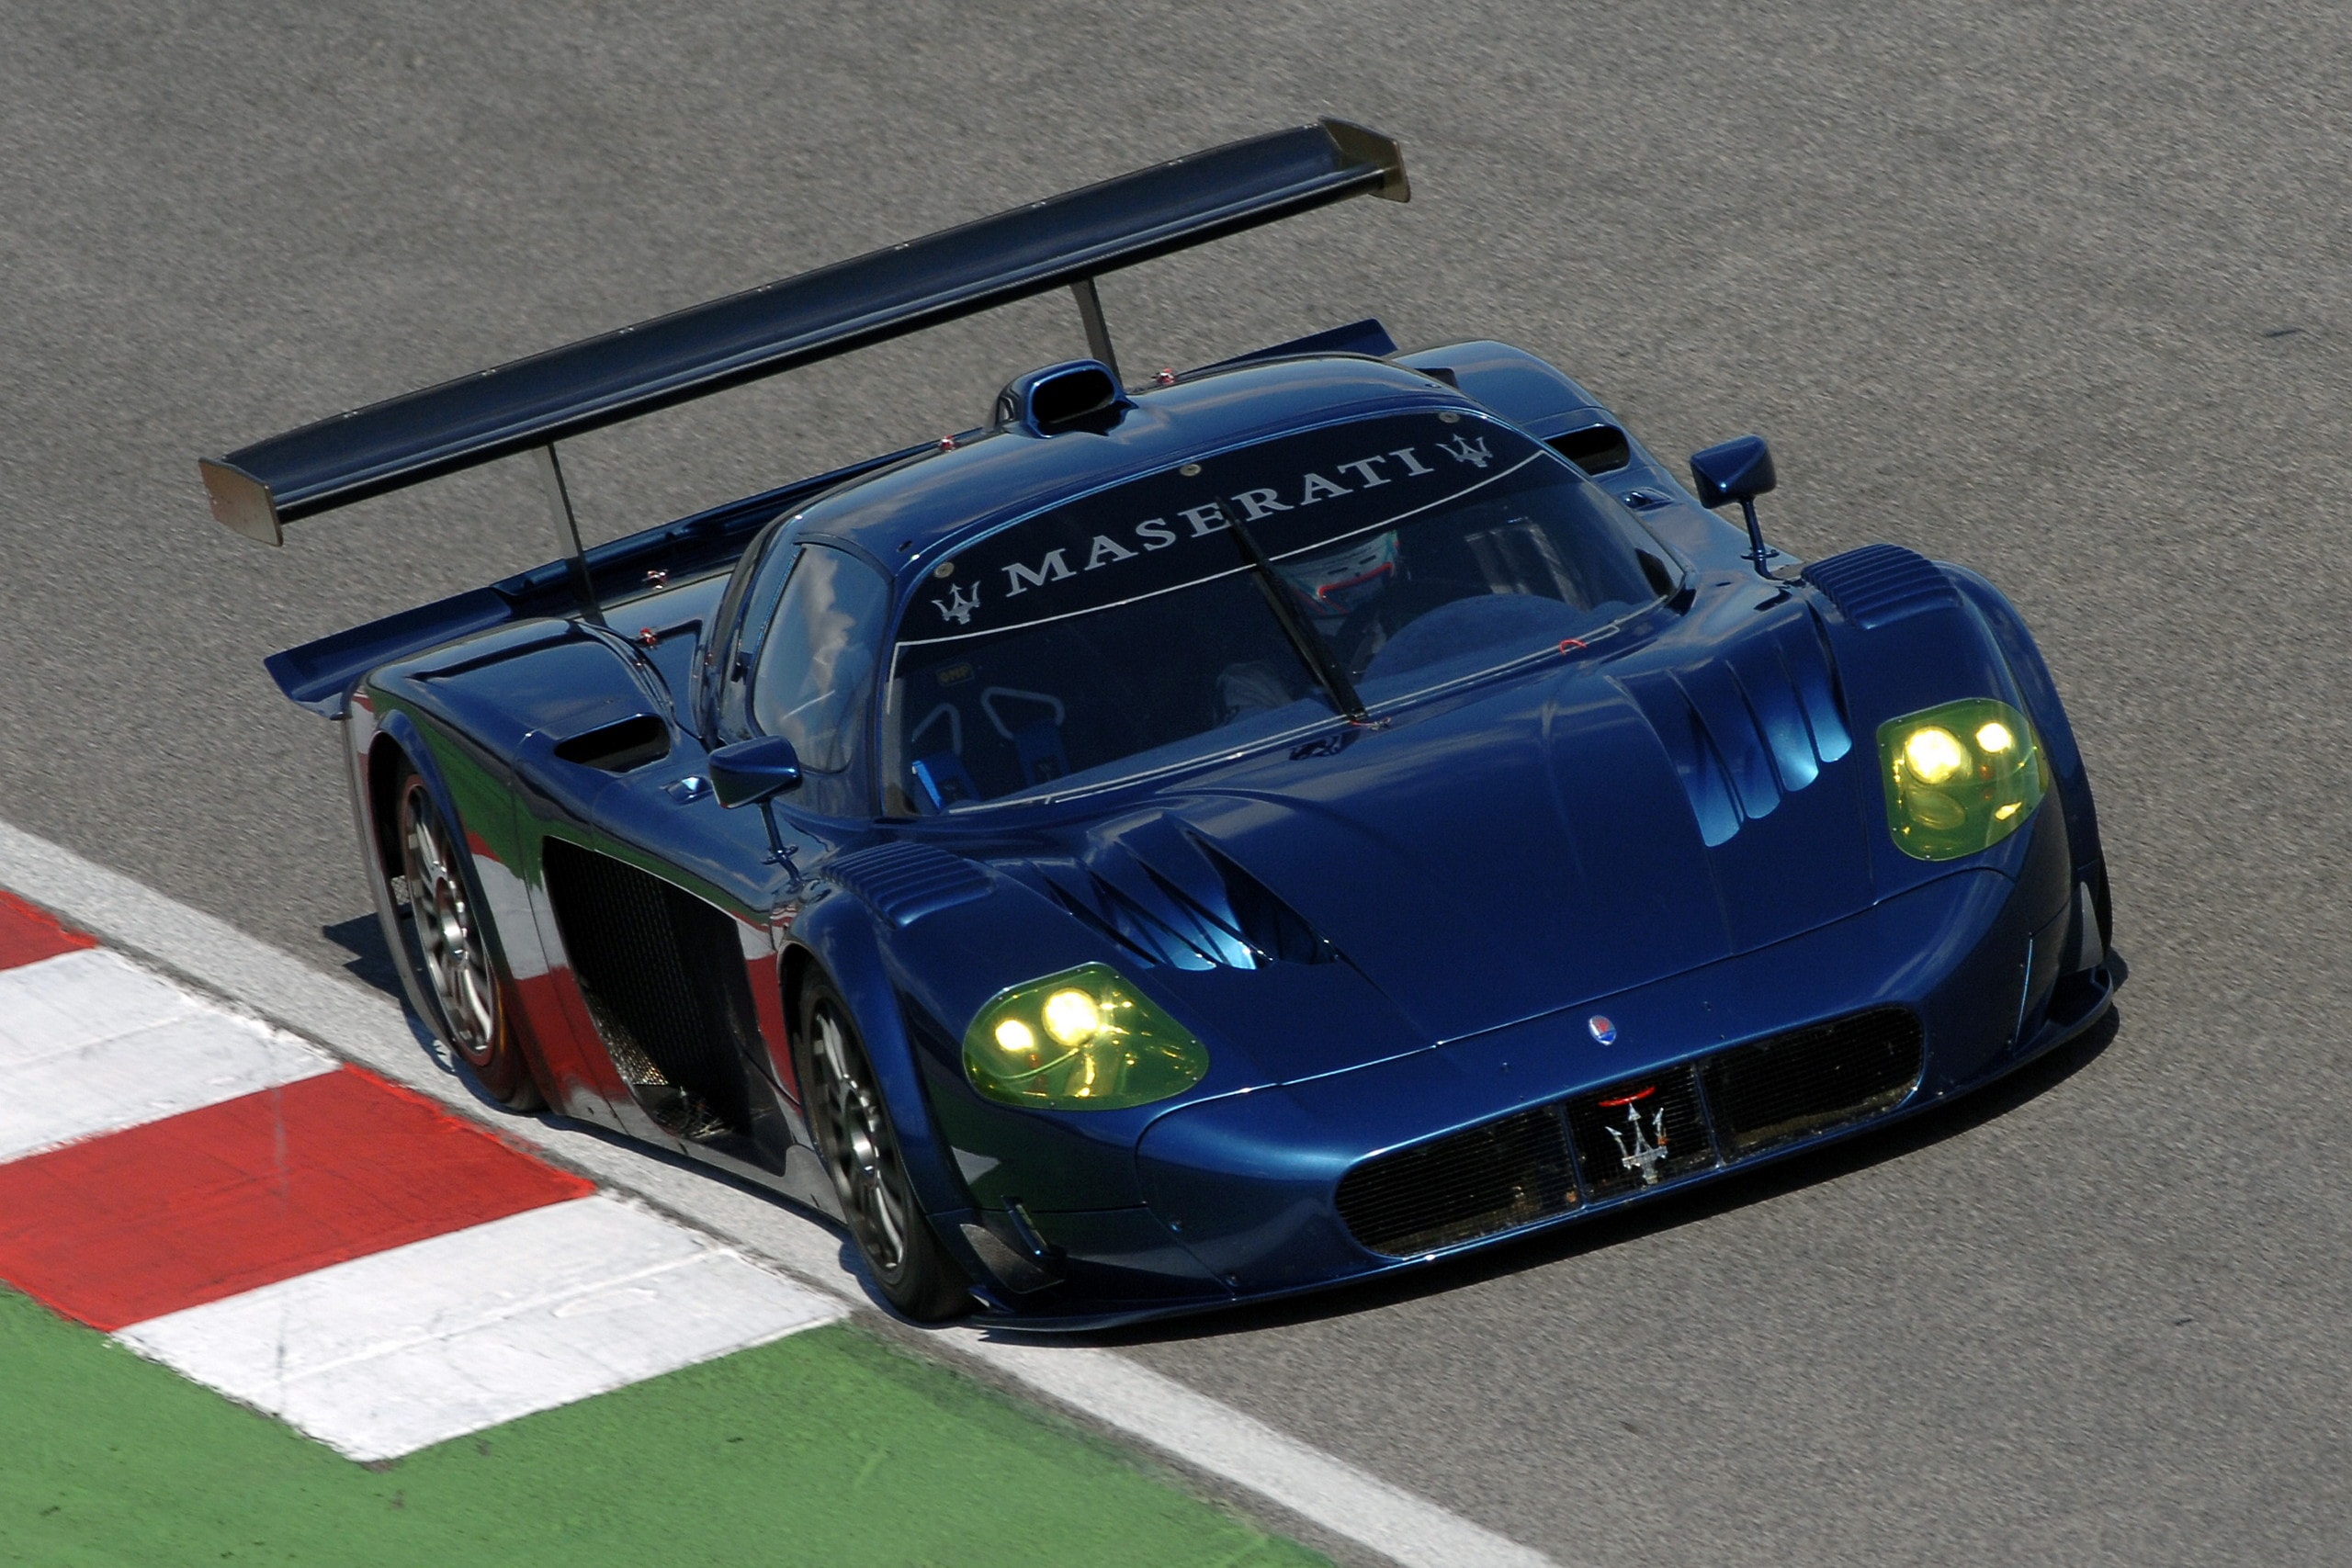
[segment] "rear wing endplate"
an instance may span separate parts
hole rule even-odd
[[[270,544],[281,544],[285,524],[933,325],[1068,285],[1090,306],[1095,276],[1363,194],[1406,201],[1409,193],[1398,144],[1373,130],[1330,118],[1193,154],[832,265],[342,414],[198,463],[215,517],[232,530]]]

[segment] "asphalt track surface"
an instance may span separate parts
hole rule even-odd
[[[1758,428],[1781,459],[1767,529],[1806,556],[1883,537],[1984,569],[2025,608],[2066,692],[2100,793],[2129,981],[2116,1027],[1994,1097],[1759,1178],[1383,1291],[1131,1337],[1134,1358],[1566,1562],[2275,1562],[2331,1557],[2352,1536],[2346,902],[2352,571],[2339,546],[2351,477],[2351,32],[2324,6],[1216,5],[1123,16],[1098,6],[588,6],[211,7],[15,1],[0,62],[0,814],[329,968],[374,963],[331,731],[282,702],[258,668],[266,652],[546,558],[544,512],[516,463],[301,525],[282,552],[231,537],[205,517],[192,459],[318,416],[1230,137],[1331,111],[1400,136],[1417,190],[1409,208],[1360,202],[1105,281],[1104,302],[1129,365],[1193,364],[1378,310],[1407,343],[1494,334],[1547,355],[1595,387],[1662,453]],[[1049,299],[589,438],[566,450],[586,525],[604,537],[850,457],[977,423],[1002,378],[1081,344],[1067,302]]]

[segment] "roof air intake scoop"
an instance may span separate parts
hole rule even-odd
[[[1048,436],[1078,429],[1102,434],[1115,425],[1133,405],[1108,366],[1097,360],[1082,358],[1028,372],[1011,382],[997,397],[994,418],[1000,425],[1017,425],[1035,435]]]

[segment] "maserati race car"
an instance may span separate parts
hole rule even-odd
[[[200,466],[219,521],[273,544],[288,522],[503,456],[530,454],[546,483],[561,559],[270,658],[286,694],[343,726],[360,846],[411,1003],[497,1100],[601,1124],[760,1183],[847,1226],[880,1294],[907,1315],[1090,1325],[1330,1287],[1565,1224],[1877,1125],[2003,1075],[2092,1023],[2111,1000],[2107,883],[2092,796],[2064,709],[2020,617],[1984,578],[1885,544],[1802,565],[1764,543],[1752,502],[1774,483],[1770,452],[1751,435],[1698,454],[1687,489],[1581,385],[1528,353],[1479,340],[1402,354],[1375,320],[1136,382],[1119,373],[1093,280],[1102,273],[1351,196],[1408,197],[1395,142],[1329,119],[1213,150],[266,439]],[[582,550],[555,446],[570,435],[991,306],[1069,287],[1091,354],[1014,377],[983,425]]]

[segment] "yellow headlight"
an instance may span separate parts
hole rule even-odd
[[[1008,988],[985,1004],[966,1029],[963,1061],[967,1079],[980,1095],[998,1103],[1058,1111],[1110,1111],[1145,1105],[1188,1091],[1205,1078],[1210,1067],[1208,1053],[1195,1037],[1107,964],[1091,963]]]
[[[1897,847],[1916,859],[1946,862],[1982,851],[2009,836],[2030,818],[2050,784],[2030,726],[2023,713],[1996,698],[1964,698],[1900,716],[1879,726],[1878,739],[1890,829]]]
[[[1078,989],[1061,989],[1047,996],[1042,1010],[1043,1021],[1047,1033],[1064,1046],[1077,1047],[1092,1041],[1102,1032],[1103,1021],[1100,1006],[1092,996]]]
[[[1037,1041],[1034,1032],[1028,1025],[1017,1019],[1006,1019],[998,1024],[993,1032],[996,1044],[1010,1055],[1034,1057],[1037,1050]]]
[[[1904,743],[1904,757],[1914,778],[1922,783],[1933,784],[1947,783],[1967,769],[1969,757],[1960,741],[1949,730],[1929,726],[1913,732]]]

